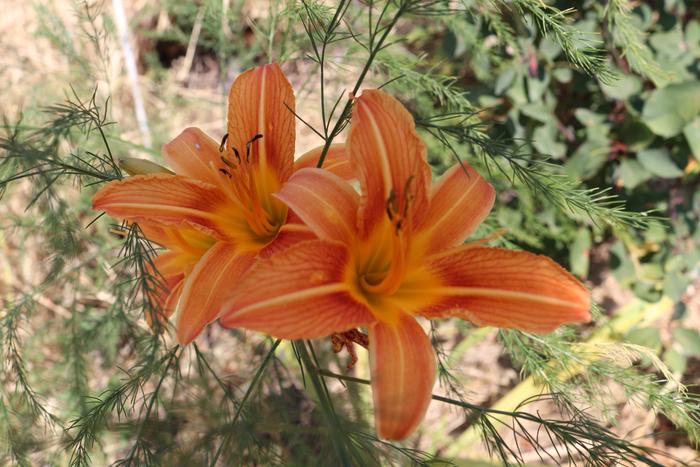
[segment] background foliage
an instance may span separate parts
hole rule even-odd
[[[700,302],[698,298],[700,105],[700,22],[694,1],[636,2],[624,0],[567,2],[528,0],[353,2],[128,2],[128,41],[123,40],[118,4],[55,1],[28,5],[20,1],[7,20],[7,57],[0,65],[0,74],[9,90],[1,105],[5,123],[0,145],[0,249],[0,341],[3,352],[0,401],[0,462],[18,464],[310,465],[327,458],[344,465],[427,464],[481,465],[476,458],[505,463],[668,465],[693,461],[700,428],[696,384],[700,376]],[[224,132],[226,90],[240,70],[272,60],[286,63],[299,103],[299,152],[344,136],[348,91],[383,85],[409,106],[429,147],[430,161],[437,175],[459,157],[476,166],[498,189],[497,207],[476,237],[507,231],[493,242],[551,255],[589,284],[600,307],[595,325],[541,336],[476,328],[452,321],[433,326],[433,341],[440,354],[440,385],[424,428],[402,445],[377,440],[372,431],[365,353],[354,370],[346,370],[347,355],[331,353],[329,342],[290,343],[214,326],[193,346],[179,349],[165,333],[154,338],[142,319],[152,311],[151,292],[158,282],[146,274],[153,248],[135,227],[117,226],[90,210],[95,185],[123,177],[117,160],[126,155],[160,160],[158,148],[187,126],[196,125],[218,138]],[[128,64],[138,65],[138,95],[129,77]],[[136,54],[130,63],[127,42]]]

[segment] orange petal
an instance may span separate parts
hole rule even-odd
[[[148,222],[141,221],[138,225],[146,238],[150,241],[158,244],[170,250],[173,250],[179,253],[195,257],[197,259],[203,255],[216,241],[213,237],[198,230],[181,226],[172,227],[164,226]]]
[[[221,162],[218,143],[198,128],[187,128],[179,135],[163,147],[164,158],[175,172],[179,175],[183,175],[216,185],[220,182],[221,175],[217,169],[225,166]]]
[[[259,262],[237,286],[231,301],[223,308],[220,323],[227,327],[241,327],[263,332],[279,338],[296,339],[313,339],[365,325],[374,319],[366,305],[357,301],[350,292],[350,285],[344,282],[345,271],[348,266],[349,253],[342,244],[312,240],[287,249]]]
[[[435,354],[428,337],[414,318],[401,312],[398,321],[394,324],[378,321],[369,325],[370,359],[376,430],[380,438],[400,440],[410,435],[423,419],[431,399],[436,373],[436,361]]]
[[[439,255],[435,255],[428,266],[444,285],[438,288],[426,290],[425,293],[443,297],[434,305],[425,308],[419,312],[428,317],[456,316],[478,324],[536,332],[549,332],[566,323],[581,323],[590,321],[590,294],[580,282],[550,258],[522,251],[514,251],[496,248],[475,247],[470,249],[448,250]]]
[[[186,278],[178,305],[177,336],[180,343],[186,345],[196,338],[207,324],[215,319],[224,302],[229,298],[233,287],[248,270],[255,261],[255,252],[243,252],[231,243],[218,242],[202,257],[191,272]]]
[[[348,243],[356,234],[356,219],[359,197],[355,190],[348,183],[337,176],[323,169],[307,168],[295,173],[275,196],[287,204],[313,231],[320,239],[340,241]]]
[[[170,292],[163,306],[163,313],[165,318],[172,316],[175,311],[181,295],[185,281],[181,280],[171,287]]]
[[[318,238],[309,227],[301,223],[296,223],[288,222],[280,228],[276,238],[262,249],[259,253],[259,258],[267,258],[299,243],[305,241],[314,240]]]
[[[177,302],[184,280],[184,274],[181,272],[167,275],[159,269],[158,272],[153,271],[149,264],[148,268],[149,272],[155,279],[151,285],[150,294],[151,303],[155,306],[155,309],[146,312],[145,317],[148,325],[152,328],[154,328],[153,318],[157,318],[160,323],[165,323],[174,311],[174,307]],[[156,256],[154,263],[159,259]]]
[[[237,215],[224,194],[214,186],[186,177],[162,174],[129,177],[125,180],[110,182],[97,192],[93,198],[93,209],[102,210],[114,217],[135,222],[156,223],[167,225],[188,225],[222,237],[226,236],[227,223]]]
[[[385,92],[377,90],[366,90],[354,103],[351,121],[351,128],[347,143],[351,161],[361,185],[363,198],[362,203],[361,223],[364,237],[369,235],[382,217],[386,215],[387,201],[390,197],[396,199],[395,212],[402,216],[406,212],[410,221],[417,222],[419,217],[424,213],[428,203],[428,189],[431,179],[430,170],[426,162],[426,149],[415,129],[415,125],[411,114],[394,98]],[[408,223],[404,221],[404,226],[408,227]]]
[[[454,165],[443,174],[431,190],[430,205],[426,215],[422,222],[420,235],[425,243],[426,251],[430,253],[460,244],[473,233],[488,215],[493,205],[495,198],[495,189],[471,167],[467,163]]]
[[[271,64],[253,68],[239,75],[232,86],[229,95],[227,148],[236,148],[242,156],[246,150],[246,143],[258,134],[264,135],[262,139],[251,145],[250,159],[261,167],[263,174],[268,169],[277,174],[279,181],[284,181],[291,175],[293,164],[295,145],[295,100],[292,88],[278,64]]]
[[[346,180],[354,179],[355,177],[347,152],[345,143],[337,143],[330,146],[325,158],[324,163],[322,168]],[[294,172],[304,168],[315,168],[322,152],[323,146],[320,146],[307,152],[295,160],[294,165]]]

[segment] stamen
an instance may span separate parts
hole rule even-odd
[[[251,140],[246,143],[246,161],[250,163],[250,146],[256,141],[262,138],[264,136],[261,134],[256,134]]]
[[[233,165],[233,163],[223,156],[221,156],[221,159],[224,164],[233,169],[237,168]]]
[[[220,168],[219,171],[230,178],[232,178],[232,177],[231,173],[227,170],[223,168]]]
[[[408,178],[404,186],[404,209],[403,216],[406,217],[408,216],[408,208],[410,203],[414,198],[411,188],[415,177],[412,175],[408,177]]]
[[[393,220],[394,216],[395,215],[397,210],[396,207],[396,194],[393,188],[390,192],[389,196],[386,201],[386,211],[388,216],[390,220]]]
[[[228,138],[228,133],[226,133],[223,137],[220,145],[219,150],[220,153],[224,152],[225,146],[225,144]]]
[[[347,350],[351,360],[346,367],[349,369],[353,368],[358,359],[354,346],[355,343],[367,349],[369,346],[369,339],[367,335],[355,329],[353,329],[348,331],[331,335],[332,348],[334,353],[340,353],[344,346]]]
[[[238,151],[235,147],[232,147],[233,152],[239,163],[239,164],[242,163],[242,160],[240,155]]]

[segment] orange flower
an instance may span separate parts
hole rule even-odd
[[[347,149],[361,187],[361,196],[347,182],[326,171],[311,168],[298,171],[277,194],[320,238],[299,244],[259,262],[240,283],[220,318],[221,325],[249,328],[287,339],[318,338],[362,326],[368,326],[372,385],[377,433],[385,439],[404,439],[421,421],[430,402],[436,367],[434,349],[416,317],[437,318],[456,317],[480,324],[548,333],[562,324],[589,321],[590,294],[575,278],[548,258],[529,253],[462,243],[488,215],[495,198],[495,190],[469,166],[454,165],[432,187],[425,147],[417,134],[410,114],[393,98],[381,91],[369,90],[355,100]]]
[[[278,65],[266,65],[246,71],[236,79],[229,93],[228,130],[224,148],[198,128],[188,128],[164,147],[164,157],[175,173],[149,173],[110,183],[101,189],[93,198],[93,208],[102,210],[115,217],[139,223],[147,238],[168,249],[156,257],[154,262],[168,289],[168,294],[159,298],[167,317],[177,308],[177,336],[182,345],[190,342],[215,318],[232,287],[252,265],[258,255],[263,257],[301,240],[316,238],[309,229],[289,215],[287,206],[271,195],[280,189],[294,171],[316,164],[321,148],[311,151],[294,163],[295,134],[294,97],[292,88]],[[333,170],[341,176],[350,172],[343,145],[334,145],[328,155]]]

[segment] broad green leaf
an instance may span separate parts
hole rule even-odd
[[[653,284],[651,283],[641,281],[633,282],[632,288],[632,292],[638,297],[645,301],[654,303],[659,301],[662,296],[662,291]]]
[[[619,176],[622,180],[624,187],[631,190],[640,184],[652,178],[652,174],[647,170],[637,161],[633,159],[625,159],[621,161],[619,169]]]
[[[595,126],[603,124],[607,120],[607,116],[603,114],[596,113],[584,108],[578,108],[573,112],[579,122],[586,126]]]
[[[700,355],[700,335],[696,330],[680,327],[673,330],[673,337],[677,348],[680,353],[687,356],[695,356]]]
[[[653,174],[662,178],[676,178],[683,175],[683,171],[675,165],[666,149],[646,149],[637,153],[637,160],[648,170]]]
[[[672,348],[664,352],[663,359],[664,363],[668,366],[671,371],[678,374],[683,374],[687,367],[687,358]]]
[[[690,280],[684,275],[674,272],[666,272],[664,279],[664,294],[675,302],[678,302],[689,285]]]
[[[656,328],[650,327],[640,327],[632,330],[625,335],[625,340],[630,343],[647,347],[653,349],[658,352],[661,347],[660,331]]]
[[[523,105],[520,110],[525,115],[535,120],[544,123],[552,122],[553,118],[549,110],[544,104],[538,103],[528,103],[530,104]]]
[[[618,75],[619,78],[609,84],[601,83],[601,90],[609,97],[615,99],[626,100],[640,92],[642,88],[641,79],[634,75],[622,74],[624,75]]]
[[[694,157],[700,162],[700,117],[696,117],[689,123],[684,127],[683,131],[684,135]]]
[[[654,263],[642,263],[639,268],[639,273],[640,279],[647,281],[657,281],[662,279],[664,275],[663,269],[660,264]]]
[[[664,242],[668,236],[668,232],[666,224],[655,220],[649,222],[647,230],[644,233],[644,238],[648,243],[658,244]]]
[[[556,141],[557,130],[552,123],[537,127],[533,134],[533,145],[537,151],[545,155],[548,155],[555,159],[560,159],[566,154],[566,145]]]
[[[696,20],[692,20],[687,23],[685,34],[685,41],[688,46],[689,52],[693,53],[696,57],[700,55],[700,23]]]
[[[642,115],[643,120],[655,134],[668,138],[679,134],[687,124],[693,120],[700,112],[700,81],[688,81],[688,82],[672,84],[664,88],[653,91],[644,107]]]
[[[512,66],[508,66],[504,71],[500,73],[496,80],[494,89],[494,93],[499,96],[514,83],[517,73],[516,69]]]
[[[588,277],[589,265],[589,252],[591,245],[591,238],[590,231],[586,228],[581,228],[577,233],[571,246],[570,253],[570,257],[571,271],[576,275],[583,278]]]
[[[570,159],[564,164],[564,170],[571,178],[579,180],[585,180],[595,175],[602,167],[606,163],[609,152],[609,145],[605,142],[587,140],[578,148]]]
[[[665,56],[669,58],[678,58],[686,52],[679,46],[685,41],[679,28],[674,28],[668,31],[660,31],[655,33],[650,36],[649,41],[651,45],[657,52],[657,54]]]
[[[555,79],[559,82],[564,83],[569,83],[573,76],[573,71],[569,68],[561,67],[553,70],[552,74]]]
[[[652,131],[643,123],[637,120],[626,120],[619,129],[619,135],[622,140],[628,147],[629,151],[633,152],[637,152],[649,146],[656,137]]]

